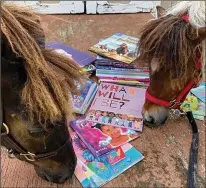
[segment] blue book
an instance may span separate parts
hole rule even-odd
[[[85,87],[80,87],[80,85],[78,85],[78,90],[80,91],[80,95],[79,96],[75,95],[73,95],[73,105],[75,112],[80,114],[84,114],[90,105],[95,95],[98,88],[98,87],[97,83],[87,80],[84,86]]]
[[[144,157],[138,150],[134,148],[131,144],[127,143],[105,154],[98,157],[95,157],[91,152],[85,145],[77,135],[74,131],[71,135],[73,142],[74,151],[75,151],[77,158],[77,165],[75,171],[75,175],[80,182],[83,187],[86,188],[96,188],[100,187],[106,183],[110,181],[128,169],[137,163],[144,159]]]
[[[204,103],[205,103],[205,90],[206,88],[205,87],[206,83],[202,83],[199,87],[195,88],[192,89],[191,92],[193,94]]]

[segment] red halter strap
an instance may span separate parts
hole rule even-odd
[[[181,104],[185,99],[187,95],[194,86],[196,86],[199,81],[201,73],[201,72],[200,73],[202,67],[201,59],[201,55],[198,51],[196,55],[196,60],[195,65],[197,72],[200,72],[198,75],[195,75],[194,79],[189,82],[178,95],[175,100],[169,101],[170,102],[158,98],[153,96],[149,93],[148,88],[146,92],[145,98],[155,104],[166,107],[166,108],[170,108],[174,109],[179,108]],[[189,23],[189,19],[188,15],[184,15],[182,18]]]
[[[185,21],[189,23],[189,18],[188,14],[186,14],[183,16],[182,17]]]

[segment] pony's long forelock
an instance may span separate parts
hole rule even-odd
[[[198,38],[196,30],[190,24],[180,17],[178,16],[167,15],[157,19],[151,21],[143,28],[139,42],[139,49],[138,53],[139,55],[138,60],[143,61],[143,60],[151,62],[153,58],[156,58],[157,60],[158,67],[164,70],[169,73],[171,81],[172,87],[173,89],[177,88],[181,88],[185,83],[188,78],[188,75],[190,76],[193,74],[192,72],[188,74],[188,62],[189,59],[195,61],[196,56],[196,52],[201,45],[194,41]]]
[[[71,103],[71,93],[77,92],[76,82],[80,82],[86,77],[80,71],[80,67],[67,57],[54,52],[55,51],[40,48],[39,44],[37,40],[38,36],[42,37],[43,35],[38,16],[28,8],[10,5],[1,5],[2,12],[1,23],[1,31],[6,38],[13,52],[18,56],[23,57],[25,61],[24,64],[27,74],[27,80],[21,94],[22,103],[25,105],[28,113],[28,117],[31,122],[36,118],[40,124],[45,125],[49,122],[53,124],[57,121],[65,117],[71,119],[73,113]]]
[[[189,23],[190,23],[192,27],[197,28],[206,27],[206,12],[205,1],[179,1],[178,3],[166,11],[165,16],[170,15],[170,14],[176,16],[182,16],[182,15],[187,13],[189,18]],[[205,59],[206,44],[206,40],[203,40],[202,43],[202,61],[203,67],[205,66],[205,62],[206,58]]]

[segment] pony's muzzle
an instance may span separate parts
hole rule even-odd
[[[73,162],[69,164],[70,165],[64,168],[65,169],[54,171],[56,170],[45,169],[37,167],[35,167],[35,170],[38,176],[45,180],[53,183],[62,184],[67,180],[72,178],[72,176],[73,176],[76,165],[76,158],[74,162],[73,160]]]
[[[152,104],[149,105],[145,103],[145,105],[143,107],[142,114],[144,122],[145,125],[151,127],[158,127],[162,125],[166,122],[168,115],[168,109],[165,108],[161,106]]]

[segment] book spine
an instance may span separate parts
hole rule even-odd
[[[148,72],[144,72],[137,70],[131,70],[133,69],[127,70],[129,69],[123,70],[116,70],[118,69],[114,70],[110,69],[112,70],[98,69],[96,71],[96,75],[101,74],[110,75],[114,76],[112,75],[119,75],[130,76],[134,75],[135,76],[142,76],[149,77],[149,73]]]
[[[143,82],[149,82],[149,78],[135,77],[125,77],[127,78],[120,76],[110,76],[110,78],[107,74],[107,76],[102,75],[104,76],[100,75],[95,75],[100,79],[104,79],[119,80],[126,80]]]
[[[91,102],[95,96],[96,93],[98,88],[98,85],[96,84],[94,89],[93,89],[92,93],[89,98],[88,98],[86,103],[84,103],[82,107],[82,112],[81,110],[82,113],[80,114],[85,114],[85,113],[87,110]]]
[[[103,82],[106,83],[119,84],[123,85],[136,86],[140,86],[147,87],[150,85],[143,82],[142,83],[140,82],[136,83],[130,82],[114,81],[113,79],[113,81],[99,80],[99,83]]]
[[[97,71],[102,70],[102,71],[109,70],[123,71],[132,72],[139,72],[148,73],[148,71],[143,69],[128,68],[124,68],[112,67],[100,66],[95,67],[98,68],[95,70],[99,70]]]
[[[134,69],[137,67],[129,65],[124,65],[112,63],[95,63],[96,68],[100,68],[101,67],[105,69],[108,68],[112,67],[117,68],[123,68]]]

